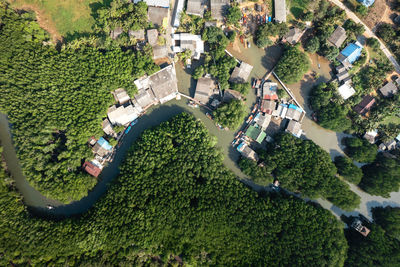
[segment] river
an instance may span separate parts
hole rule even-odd
[[[155,126],[184,111],[191,113],[203,122],[211,134],[217,137],[219,147],[224,155],[224,164],[240,178],[246,178],[235,163],[240,155],[230,144],[234,137],[236,131],[227,131],[219,130],[210,119],[205,116],[205,111],[201,109],[194,109],[187,106],[187,100],[183,98],[179,100],[174,100],[160,106],[155,106],[147,112],[124,138],[123,144],[118,150],[113,162],[105,167],[99,178],[98,184],[89,192],[87,197],[67,205],[44,197],[28,183],[23,174],[13,146],[6,116],[0,115],[0,137],[4,150],[4,155],[8,168],[16,182],[16,187],[24,197],[25,204],[35,212],[48,213],[46,206],[51,205],[56,207],[51,214],[65,216],[82,213],[89,209],[107,189],[108,184],[117,176],[119,171],[118,167],[122,162],[129,148],[144,130]],[[316,82],[309,72],[303,81],[288,86],[293,92],[297,100],[302,104],[307,113],[302,125],[307,137],[325,149],[333,157],[343,153],[340,141],[344,134],[339,134],[322,128],[310,119],[311,111],[308,106],[304,104],[307,96],[314,83],[331,80],[331,69],[327,60],[311,54],[312,70],[321,75]],[[252,77],[261,78],[272,69],[281,54],[281,49],[278,45],[264,49],[259,49],[253,44],[251,48],[245,49],[239,44],[242,54],[228,46],[229,52],[239,59],[253,65]],[[383,198],[367,194],[358,189],[355,185],[350,185],[353,191],[360,195],[362,202],[359,208],[353,212],[344,212],[327,201],[320,199],[315,200],[325,208],[330,210],[337,216],[361,213],[365,216],[371,218],[370,208],[377,206],[400,206],[400,192],[392,193],[390,198]],[[178,63],[176,67],[179,91],[187,95],[194,96],[195,81],[189,76],[196,66],[195,62],[192,69],[184,69]],[[255,91],[251,91],[246,98],[246,103],[249,113],[256,99]]]

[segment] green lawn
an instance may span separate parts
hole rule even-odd
[[[390,123],[394,123],[395,124],[400,125],[400,117],[396,116],[389,116],[391,117],[387,117],[382,123],[382,124],[386,125]]]
[[[60,35],[64,36],[69,33],[72,34],[75,32],[90,32],[94,21],[93,17],[91,16],[92,10],[90,4],[103,2],[100,0],[10,0],[13,7],[18,8],[28,5],[32,7],[35,11],[39,10],[40,14],[48,27],[55,29]]]
[[[296,19],[299,19],[305,10],[306,12],[307,10],[307,8],[310,1],[308,0],[290,0],[289,4],[290,8],[290,11]]]

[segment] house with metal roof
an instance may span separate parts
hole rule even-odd
[[[257,162],[259,158],[256,152],[249,147],[246,143],[243,142],[238,145],[237,149],[241,154],[244,157],[253,160]]]
[[[89,161],[85,161],[82,167],[86,172],[95,177],[98,177],[100,174],[102,170],[97,166],[91,162]]]
[[[141,30],[135,30],[137,31],[130,30],[128,31],[129,37],[134,38],[137,40],[144,40],[145,38],[145,33],[143,29],[139,29]]]
[[[169,9],[170,8],[159,7],[149,6],[148,9],[148,13],[147,11],[149,21],[156,27],[159,28],[166,25],[168,23]]]
[[[364,5],[364,6],[369,7],[376,1],[374,0],[358,0],[358,2],[359,2]]]
[[[340,53],[337,58],[337,60],[343,64],[346,68],[346,69],[350,69],[351,68],[353,63],[360,57],[362,52],[363,46],[357,41],[358,42],[348,44]]]
[[[114,40],[118,38],[120,34],[121,35],[123,33],[123,29],[120,27],[116,27],[115,29],[110,31],[110,38],[112,38]]]
[[[253,68],[251,65],[244,62],[241,62],[240,67],[236,66],[233,71],[229,79],[230,82],[239,83],[243,83],[247,82],[248,79]]]
[[[349,77],[350,76],[347,70],[343,71],[339,73],[336,75],[339,82],[340,82],[345,79]]]
[[[267,114],[269,114],[271,115],[276,108],[277,104],[278,103],[274,100],[267,100],[263,99],[262,102],[261,107],[261,111]]]
[[[204,12],[204,8],[202,5],[202,0],[187,0],[187,4],[186,13],[192,15],[196,15],[202,17],[203,17]]]
[[[109,136],[113,137],[117,137],[117,135],[113,129],[111,124],[109,120],[107,119],[109,118],[107,118],[103,120],[102,124],[102,128],[106,135],[107,134]]]
[[[229,89],[225,89],[224,92],[223,98],[223,102],[229,102],[233,99],[242,100],[242,95],[237,91]]]
[[[289,104],[287,108],[287,113],[286,111],[285,117],[286,119],[299,121],[303,112],[303,110],[299,107],[293,104]]]
[[[366,95],[359,104],[358,104],[353,108],[354,110],[355,111],[361,115],[365,116],[365,115],[371,108],[375,103],[376,102],[374,98],[372,96],[368,95]]]
[[[373,144],[376,142],[376,138],[378,134],[378,132],[375,128],[375,130],[369,131],[366,132],[363,137],[365,139],[370,143]]]
[[[287,127],[285,131],[288,132],[297,137],[300,138],[302,134],[301,124],[299,122],[292,120],[290,120]]]
[[[392,82],[388,82],[386,85],[379,89],[379,90],[384,97],[390,97],[396,94],[398,90],[397,86]]]
[[[258,125],[254,126],[255,125],[250,125],[247,130],[246,129],[245,135],[251,139],[261,144],[264,139],[265,139],[266,135],[266,133],[259,128],[258,129]]]
[[[275,21],[279,23],[286,22],[286,1],[284,0],[274,0]]]
[[[211,17],[214,19],[219,20],[223,20],[223,18],[226,14],[228,9],[229,9],[230,4],[230,0],[210,0],[211,6]]]
[[[151,30],[147,30],[147,40],[150,45],[153,46],[157,45],[158,39],[158,33],[157,29],[149,29]]]
[[[132,1],[136,4],[141,1],[147,2],[146,3],[147,5],[151,7],[152,6],[158,7],[169,8],[169,0],[134,0]]]
[[[266,130],[269,125],[269,124],[271,121],[272,116],[270,114],[266,114],[264,115],[260,113],[258,113],[254,119],[254,120],[259,127],[260,128],[264,131]]]
[[[168,57],[168,49],[166,45],[160,46],[161,45],[157,45],[153,47],[153,59],[155,60]]]
[[[298,28],[294,27],[293,27],[289,29],[288,33],[284,36],[283,40],[293,45],[297,43],[301,37],[303,33],[303,31]]]
[[[271,82],[264,82],[263,87],[263,99],[270,100],[277,100],[278,98],[277,92],[278,88],[278,87],[277,83]]]
[[[340,26],[339,25],[327,40],[330,44],[338,48],[340,48],[340,47],[346,39],[347,37],[346,32],[344,28]]]
[[[193,58],[198,60],[200,57],[204,52],[204,42],[201,38],[201,35],[196,35],[188,33],[178,33],[172,35],[172,40],[173,38],[174,44],[173,49],[174,53],[178,53],[182,52],[186,50],[191,50]]]
[[[112,152],[112,146],[102,137],[101,137],[92,148],[93,152],[101,157],[105,157],[106,156],[110,153]]]
[[[174,14],[172,22],[173,27],[178,28],[180,24],[180,16],[184,9],[185,1],[186,0],[176,0],[175,3]]]
[[[214,81],[211,78],[207,77],[202,77],[197,80],[196,89],[194,97],[194,99],[198,101],[203,104],[207,104],[209,102],[210,98],[213,93],[213,90],[215,87]]]
[[[126,91],[122,88],[117,88],[113,93],[113,95],[116,101],[121,105],[127,103],[130,99],[130,98]]]
[[[114,125],[126,125],[137,118],[138,118],[142,110],[140,107],[135,107],[132,105],[121,106],[117,107],[115,104],[114,106],[110,107],[107,114],[109,121]]]
[[[162,104],[174,98],[178,95],[178,91],[176,73],[174,63],[149,76],[149,81],[148,83],[153,92],[154,95],[158,101]]]
[[[148,89],[142,89],[138,90],[138,92],[135,96],[135,100],[137,104],[138,105],[144,110],[156,103],[156,100],[154,95],[151,89],[147,88]]]
[[[344,84],[338,87],[338,91],[342,98],[345,100],[349,98],[355,94],[356,92],[352,86],[347,83],[344,83]]]

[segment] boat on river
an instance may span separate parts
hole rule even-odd
[[[199,106],[195,101],[191,100],[190,100],[187,105],[192,108],[198,108]]]
[[[205,115],[210,119],[213,120],[213,119],[210,113],[207,112]]]

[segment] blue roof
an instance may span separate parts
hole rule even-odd
[[[355,43],[350,43],[348,46],[341,51],[341,54],[348,59],[348,61],[352,64],[361,56],[362,48],[362,47]]]
[[[361,3],[365,6],[368,7],[372,5],[375,1],[376,0],[359,0],[357,1]]]
[[[303,112],[303,110],[299,107],[293,104],[289,104],[288,108],[294,109],[300,112]]]
[[[239,153],[241,148],[244,144],[244,142],[240,143],[237,147],[237,151],[238,149]]]
[[[112,150],[112,147],[102,136],[97,142],[100,146],[107,150]]]

